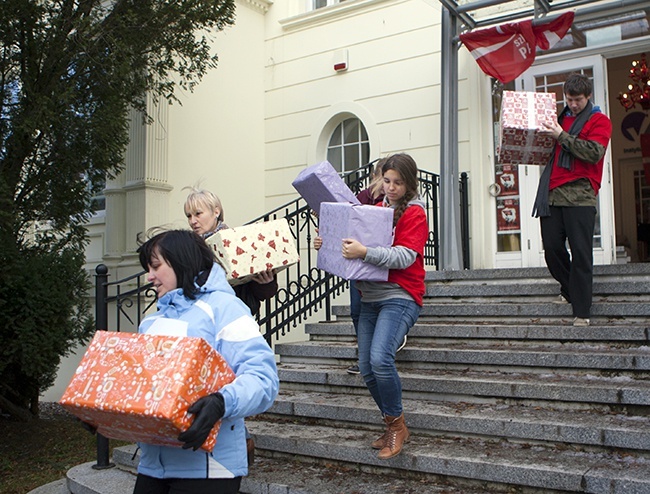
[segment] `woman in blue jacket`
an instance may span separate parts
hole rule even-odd
[[[244,418],[267,411],[278,394],[279,384],[273,351],[261,335],[257,324],[246,307],[235,295],[227,281],[224,270],[216,261],[211,250],[200,236],[187,230],[171,230],[157,234],[141,245],[138,250],[140,261],[157,293],[157,312],[145,318],[138,329],[140,333],[162,335],[202,337],[227,361],[237,378],[218,392],[197,400],[188,410],[194,417],[191,427],[177,438],[185,444],[179,448],[140,444],[141,454],[134,494],[191,492],[229,494],[238,492],[242,476],[248,474]],[[215,448],[211,454],[199,449],[217,420],[222,420]]]

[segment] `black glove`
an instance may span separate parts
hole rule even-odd
[[[183,449],[187,449],[191,448],[195,451],[200,448],[205,441],[216,422],[222,418],[225,412],[224,397],[218,392],[199,399],[192,405],[188,409],[188,413],[195,414],[194,419],[190,427],[178,436],[178,440],[184,442]]]

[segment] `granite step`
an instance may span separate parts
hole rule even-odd
[[[532,281],[514,279],[510,280],[491,279],[489,280],[462,280],[446,283],[428,283],[426,289],[426,296],[431,297],[497,297],[501,298],[512,297],[524,300],[532,296],[544,297],[550,301],[559,296],[559,284],[553,280],[548,282],[542,280]],[[650,281],[595,281],[593,287],[594,301],[610,296],[623,295],[627,297],[634,296],[640,296],[646,301],[650,292]]]
[[[243,477],[239,493],[244,494],[340,494],[344,493],[365,494],[389,493],[402,494],[408,493],[429,494],[484,494],[501,491],[483,486],[475,488],[466,482],[456,485],[445,479],[432,475],[415,472],[401,472],[398,476],[390,474],[390,470],[369,467],[361,464],[342,464],[321,461],[312,457],[298,457],[256,448],[255,460],[249,471],[248,476]],[[114,449],[114,460],[120,469],[133,470],[137,464],[139,456],[134,445]],[[94,491],[83,494],[119,494],[100,491]]]
[[[597,453],[575,452],[570,448],[550,448],[538,445],[510,443],[504,440],[497,443],[476,438],[437,438],[421,435],[414,431],[409,442],[401,454],[388,460],[379,460],[369,445],[377,437],[377,433],[366,430],[268,421],[249,421],[248,426],[255,439],[257,448],[293,455],[317,458],[348,464],[360,464],[437,475],[455,479],[466,479],[535,489],[615,494],[647,494],[650,490],[650,461],[611,453]]]
[[[471,318],[484,320],[491,318],[502,319],[508,317],[527,317],[531,318],[546,317],[557,319],[565,319],[568,325],[573,318],[571,304],[527,303],[516,303],[508,302],[498,303],[492,302],[486,303],[472,299],[449,303],[444,303],[425,301],[420,316],[450,316]],[[624,302],[606,302],[593,304],[591,311],[592,323],[597,325],[606,322],[608,318],[646,318],[650,317],[650,303]]]
[[[457,321],[462,317],[467,318],[460,323],[502,323],[507,319],[512,319],[512,323],[530,323],[542,322],[541,318],[545,318],[555,324],[570,325],[573,320],[571,305],[536,301],[530,302],[520,300],[498,301],[481,299],[474,297],[469,299],[443,301],[437,298],[425,298],[419,319],[428,318],[445,318],[451,321]],[[650,302],[641,301],[607,302],[594,303],[591,310],[591,319],[592,325],[606,325],[625,318],[632,324],[648,324],[650,316]],[[334,316],[349,317],[349,305],[334,305],[331,310]]]
[[[429,270],[425,273],[425,280],[437,282],[452,282],[458,280],[493,280],[497,279],[506,280],[535,280],[543,282],[554,282],[546,267],[529,267],[525,268],[482,269],[462,270],[445,270],[441,271]],[[634,263],[625,265],[595,265],[593,272],[595,282],[605,280],[614,281],[623,279],[628,280],[650,281],[650,263]]]
[[[562,345],[541,346],[529,343],[521,345],[455,343],[444,346],[433,346],[411,339],[405,348],[398,353],[397,358],[398,363],[410,362],[415,365],[420,364],[425,367],[429,364],[502,367],[506,366],[563,369],[585,369],[619,371],[650,371],[650,347],[614,347],[602,344],[566,343]],[[281,362],[292,363],[300,362],[309,363],[312,359],[323,363],[326,359],[345,360],[353,360],[357,358],[357,347],[354,342],[338,341],[309,341],[276,345],[275,349],[281,356]]]
[[[437,319],[428,321],[422,317],[408,333],[409,340],[426,340],[431,343],[440,340],[497,340],[513,341],[518,340],[531,341],[546,340],[553,341],[610,342],[629,342],[646,343],[650,342],[650,324],[644,325],[633,325],[623,319],[617,324],[592,325],[586,328],[569,325],[522,324],[503,321],[497,324],[483,324],[479,323],[471,324],[460,323],[454,324],[441,324]],[[319,339],[313,341],[319,341],[327,338],[338,339],[342,337],[347,339],[355,337],[352,321],[346,320],[306,324],[306,334]]]
[[[637,450],[650,459],[650,416],[632,416],[621,413],[611,413],[608,408],[566,411],[541,407],[527,407],[503,404],[475,404],[464,402],[438,402],[422,400],[404,399],[403,404],[409,427],[426,435],[446,435],[501,438],[520,441],[541,441],[553,443],[616,448],[623,450]],[[365,429],[381,433],[380,414],[372,398],[368,396],[302,391],[282,390],[272,407],[266,415],[273,414],[297,420],[314,419],[321,423],[346,423],[346,428]]]
[[[650,405],[650,387],[647,380],[637,380],[626,377],[609,376],[599,376],[588,372],[583,374],[560,374],[551,372],[536,374],[527,374],[523,372],[510,373],[445,369],[399,369],[404,398],[432,401],[458,401],[473,402],[542,404],[559,408],[573,408],[581,404],[607,405],[614,408],[627,406]],[[348,374],[344,366],[279,363],[278,370],[283,390],[299,390],[319,392],[366,394],[367,390],[361,376]]]

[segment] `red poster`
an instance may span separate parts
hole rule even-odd
[[[519,194],[518,173],[518,169],[517,165],[503,164],[496,166],[495,178],[496,178],[495,182],[498,184],[500,189],[499,196],[513,196]]]
[[[497,226],[498,232],[520,230],[520,223],[519,198],[497,198]]]

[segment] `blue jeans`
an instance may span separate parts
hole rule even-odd
[[[383,415],[396,417],[402,414],[402,387],[395,363],[395,358],[397,349],[403,341],[405,336],[418,319],[421,307],[412,300],[402,299],[390,299],[385,301],[375,302],[362,302],[359,323],[358,339],[359,353],[359,368],[370,393]]]

